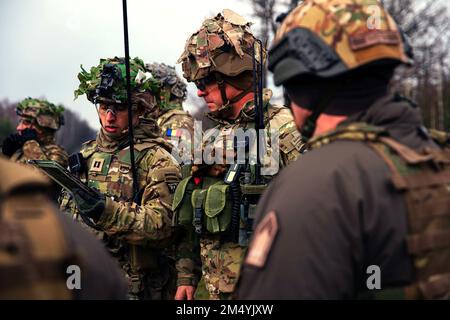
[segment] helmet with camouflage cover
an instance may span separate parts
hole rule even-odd
[[[16,108],[16,112],[20,117],[25,118],[35,123],[38,127],[52,130],[57,131],[64,123],[64,116],[63,118],[64,107],[61,105],[56,105],[46,100],[38,99],[34,99],[29,97],[23,100],[18,104]]]
[[[182,65],[184,76],[189,82],[194,82],[212,75],[215,77],[219,85],[224,103],[231,100],[226,98],[223,82],[228,83],[244,91],[245,94],[251,91],[252,85],[253,55],[253,47],[256,40],[250,30],[251,23],[246,21],[246,19],[229,9],[224,9],[222,12],[211,18],[206,19],[199,30],[191,35],[187,40],[184,51],[178,60]],[[261,61],[260,57],[256,56],[257,61]]]
[[[172,109],[181,109],[181,103],[185,100],[187,95],[186,84],[178,75],[174,67],[167,65],[163,63],[158,63],[154,62],[156,63],[146,64],[147,71],[148,69],[153,77],[158,80],[161,84],[160,103],[160,107],[165,110]]]
[[[366,65],[380,63],[384,64],[388,63],[394,67],[401,63],[408,64],[412,63],[412,52],[405,38],[393,19],[385,10],[378,0],[306,0],[288,14],[280,26],[269,54],[269,68],[274,74],[274,79],[276,86],[282,84],[295,77],[306,75],[311,75],[323,78],[331,78]]]
[[[88,73],[81,65],[81,72],[77,75],[80,82],[78,89],[74,93],[76,98],[81,95],[86,94],[88,100],[95,104],[104,102],[122,104],[127,103],[126,74],[125,58],[113,57],[115,58],[100,59],[100,64],[96,67],[92,67]],[[160,84],[146,69],[144,63],[139,57],[130,60],[130,70],[133,110],[139,107],[148,108],[155,104],[155,100],[159,95],[159,90]]]

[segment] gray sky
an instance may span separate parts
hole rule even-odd
[[[99,128],[95,107],[82,96],[73,102],[73,92],[78,86],[77,76],[81,63],[86,69],[98,64],[100,57],[123,56],[122,0],[0,0],[0,41],[3,50],[0,51],[0,100],[7,99],[17,101],[27,97],[45,97],[54,103],[62,103],[68,108],[77,112],[95,128]],[[199,28],[204,18],[214,15],[224,8],[230,8],[251,20],[251,8],[246,1],[230,0],[226,1],[214,0],[168,0],[162,1],[140,0],[128,0],[129,37],[130,41],[130,57],[138,56],[147,62],[156,61],[174,65],[182,51],[187,37]],[[194,85],[189,84],[189,90],[195,91]],[[177,65],[177,70],[181,73],[181,67]]]

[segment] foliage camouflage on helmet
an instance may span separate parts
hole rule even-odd
[[[19,116],[30,119],[35,120],[38,126],[54,130],[58,130],[60,126],[64,124],[64,120],[63,113],[65,109],[62,105],[56,105],[46,100],[36,99],[30,97],[23,100],[18,104],[16,108],[16,112]]]
[[[115,58],[100,59],[100,64],[96,67],[91,67],[90,72],[86,71],[81,64],[81,72],[77,75],[80,82],[78,89],[74,93],[76,99],[81,95],[85,94],[90,101],[94,103],[101,101],[111,101],[117,103],[123,103],[127,101],[126,78],[126,70],[124,58],[113,57]],[[130,60],[130,67],[131,89],[135,92],[142,93],[149,92],[155,97],[159,95],[159,90],[160,84],[146,69],[143,62],[140,58],[136,57]],[[112,95],[109,97],[104,96],[99,89],[102,79],[102,72],[109,67],[117,78],[112,84]]]
[[[256,40],[250,30],[251,23],[246,21],[246,19],[229,9],[225,9],[214,17],[206,19],[202,24],[200,29],[189,37],[186,43],[184,51],[176,63],[182,63],[184,77],[191,82],[206,77],[212,72],[218,72],[227,76],[234,77],[245,71],[251,71],[253,68],[252,58],[253,54],[253,45]],[[256,60],[260,61],[258,55]]]
[[[186,98],[187,92],[186,88],[186,84],[178,75],[174,67],[167,65],[163,63],[153,63],[149,64],[146,64],[146,69],[150,71],[154,78],[161,82],[160,104],[162,109],[181,109],[181,104]]]
[[[375,61],[387,59],[401,63],[410,64],[411,60],[406,51],[405,42],[399,29],[392,17],[387,13],[381,3],[377,0],[305,0],[287,15],[280,26],[275,37],[274,44],[270,52],[269,63],[269,69],[273,70],[275,75],[275,81],[277,85],[286,81],[291,77],[301,74],[310,73],[323,77],[333,76]],[[320,57],[320,55],[335,56],[342,68],[327,74],[327,70],[323,70],[308,66],[314,63],[314,57]],[[289,34],[301,33],[301,29],[308,37],[292,39],[295,43],[289,48],[282,49],[282,45],[287,43]],[[329,48],[330,52],[320,49],[305,61],[304,57],[308,55],[308,49],[314,50],[314,45],[308,45],[314,41],[315,45],[322,44]],[[295,53],[285,54],[294,49]],[[290,75],[280,76],[282,72]],[[295,64],[295,60],[302,64]]]

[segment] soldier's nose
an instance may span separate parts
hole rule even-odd
[[[22,131],[26,129],[25,125],[23,123],[19,123],[16,128],[17,131]]]
[[[206,91],[204,91],[200,89],[198,89],[197,93],[198,97],[204,97],[206,95]]]
[[[115,113],[111,110],[108,110],[107,114],[106,115],[106,120],[110,122],[113,121],[115,121],[116,117]]]

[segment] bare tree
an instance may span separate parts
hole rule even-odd
[[[393,80],[393,90],[399,91],[409,98],[416,101],[422,112],[426,125],[433,128],[450,130],[450,17],[448,0],[381,0],[386,9],[390,13],[407,36],[413,49],[415,63],[412,68],[399,68]],[[280,14],[296,7],[302,1],[294,0],[250,0],[256,18],[260,26],[256,33],[258,37],[270,44],[278,26],[276,19]]]
[[[393,87],[417,102],[422,111],[425,122],[429,127],[442,130],[447,129],[450,125],[447,121],[450,104],[448,94],[450,46],[450,15],[446,0],[383,0],[384,5],[404,31],[408,38],[413,49],[415,64],[411,69],[400,68],[394,78]]]

